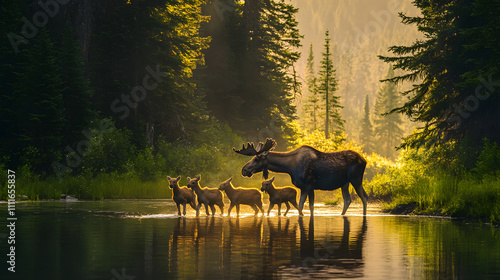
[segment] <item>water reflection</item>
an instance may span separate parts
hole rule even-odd
[[[363,245],[367,226],[366,217],[356,223],[354,228],[348,217],[340,217],[326,226],[322,223],[315,227],[314,218],[293,217],[295,218],[275,217],[269,218],[260,216],[251,218],[211,217],[191,219],[182,217],[177,220],[170,239],[169,262],[169,272],[184,277],[200,277],[209,275],[213,278],[223,277],[238,278],[258,277],[257,278],[295,277],[300,274],[310,276],[317,275],[343,277],[359,277],[363,275]]]
[[[126,270],[127,274],[139,279],[259,279],[318,278],[414,279],[500,279],[500,229],[489,225],[471,224],[444,219],[396,216],[339,216],[323,208],[323,214],[315,217],[256,217],[240,213],[240,217],[195,217],[194,213],[185,217],[177,217],[174,203],[142,201],[132,203],[106,202],[83,202],[70,205],[55,203],[18,204],[15,209],[19,219],[16,224],[16,279],[51,279],[118,279],[110,272]],[[7,252],[7,242],[0,242],[0,252]],[[6,274],[0,271],[0,279],[13,279]]]

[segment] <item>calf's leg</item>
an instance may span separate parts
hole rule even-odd
[[[285,203],[287,208],[284,214],[284,216],[286,216],[290,209],[290,206],[288,201],[286,202]]]

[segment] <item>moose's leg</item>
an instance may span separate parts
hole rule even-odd
[[[271,202],[270,202],[267,213],[267,216],[269,216],[270,212],[274,206],[275,205]]]
[[[299,213],[302,217],[303,215],[302,210],[306,199],[308,194],[305,190],[301,190],[300,198],[299,203],[299,209],[298,207]]]
[[[259,208],[263,215],[264,215],[264,210],[262,205],[262,201],[260,201],[257,205],[258,209]]]
[[[208,207],[209,209],[208,203],[204,203],[205,208],[206,212],[206,215],[209,216],[210,215],[209,212]]]
[[[218,203],[220,204],[217,204],[220,209],[221,213],[221,216],[223,216],[223,212],[224,204],[222,203]]]
[[[277,204],[278,206],[278,216],[281,216],[281,204],[283,203],[279,203]]]
[[[286,216],[290,209],[290,206],[288,201],[286,202],[285,203],[287,208],[284,214],[284,216]]]
[[[228,218],[230,215],[230,213],[232,209],[235,205],[235,203],[234,205],[231,201],[231,203],[228,210]]]
[[[187,204],[186,206],[187,203],[185,202],[181,205],[183,205],[183,214],[185,217],[186,213],[186,208]]]
[[[351,199],[349,191],[349,181],[348,183],[341,187],[344,204],[342,214],[340,215],[344,215],[346,212],[351,202]]]
[[[237,216],[239,217],[240,208],[240,204],[236,204]]]
[[[181,204],[177,203],[176,204],[178,211],[178,215],[181,216],[180,205]]]
[[[210,204],[210,207],[212,212],[212,216],[216,215],[215,214],[215,205],[214,204]]]
[[[302,216],[303,216],[302,212],[299,208],[296,201],[295,200],[291,200],[290,203],[299,211],[299,215]]]
[[[194,201],[192,201],[189,203],[191,207],[195,210],[196,210],[196,202]]]
[[[312,190],[310,191],[308,197],[309,195],[309,202],[310,214],[311,218],[313,216],[314,206],[314,189],[310,189]]]
[[[257,216],[259,212],[259,211],[258,207],[254,204],[253,206],[252,204],[252,207],[255,213],[255,216]]]
[[[362,178],[355,178],[357,179],[353,179],[351,182],[356,192],[361,199],[363,204],[363,215],[366,215],[367,205],[367,197],[368,197],[365,191],[362,186]]]

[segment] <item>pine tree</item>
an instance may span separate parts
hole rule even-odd
[[[82,131],[87,128],[90,122],[94,118],[94,114],[91,108],[91,102],[92,92],[90,89],[89,82],[85,75],[84,64],[81,55],[81,49],[78,43],[73,37],[73,31],[70,24],[67,23],[61,39],[60,48],[57,61],[62,71],[61,77],[63,84],[63,89],[62,94],[65,111],[64,112],[66,123],[65,121],[63,144],[70,145],[80,140],[83,136]]]
[[[368,93],[365,97],[365,102],[363,110],[364,113],[361,122],[360,141],[364,146],[364,151],[367,153],[372,153],[374,150],[374,146],[375,140],[373,136],[373,126],[371,120],[369,100],[369,96]]]
[[[342,118],[340,110],[343,108],[340,104],[340,97],[334,94],[337,89],[337,83],[335,74],[335,70],[333,66],[332,56],[330,42],[329,32],[327,29],[325,36],[324,52],[322,54],[322,59],[320,64],[320,68],[318,82],[319,82],[318,91],[325,105],[325,121],[324,130],[326,139],[330,139],[330,133],[332,130],[335,134],[339,134],[344,131],[344,124],[345,122]]]
[[[319,115],[320,107],[317,88],[317,80],[315,76],[314,69],[314,61],[313,46],[311,42],[307,60],[306,65],[306,74],[305,74],[308,96],[306,104],[304,104],[304,109],[307,117],[307,121],[306,126],[308,130],[315,131],[317,128],[317,124]]]
[[[377,93],[374,109],[374,132],[377,143],[378,150],[380,154],[389,158],[394,159],[396,154],[395,148],[400,144],[403,133],[401,126],[403,122],[400,115],[392,114],[386,114],[391,111],[391,110],[400,106],[400,98],[398,93],[396,83],[389,81],[385,81]],[[394,71],[392,67],[389,67],[386,77],[386,80],[394,77]]]
[[[25,62],[20,65],[20,71],[16,73],[16,79],[13,93],[18,104],[22,104],[16,114],[18,122],[15,130],[11,132],[18,138],[18,144],[13,153],[18,155],[20,159],[19,164],[29,164],[38,171],[45,171],[50,169],[50,164],[60,156],[62,133],[65,121],[62,93],[63,86],[61,78],[61,70],[57,63],[57,56],[49,33],[46,29],[42,29],[37,36],[30,42],[30,46],[23,50],[22,54],[25,58]]]
[[[389,79],[394,82],[417,82],[410,90],[401,93],[409,98],[406,103],[396,108],[391,112],[405,114],[412,120],[424,124],[423,128],[405,139],[403,146],[421,146],[460,142],[467,140],[479,146],[484,137],[500,143],[500,101],[495,91],[496,81],[500,76],[500,45],[494,34],[500,34],[500,20],[498,16],[500,8],[497,1],[472,0],[460,1],[438,1],[416,0],[413,4],[423,12],[420,16],[413,17],[401,15],[403,23],[408,25],[415,24],[423,34],[423,39],[416,40],[411,46],[393,46],[389,49],[394,56],[379,56],[386,62],[394,64],[396,69],[402,69],[405,74]]]

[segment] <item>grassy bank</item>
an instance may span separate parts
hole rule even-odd
[[[494,223],[500,222],[500,172],[498,168],[500,161],[500,150],[496,144],[486,142],[472,166],[468,168],[460,158],[460,152],[457,152],[455,158],[445,156],[451,151],[444,148],[432,150],[407,150],[402,152],[396,164],[388,169],[385,173],[376,175],[373,180],[366,184],[367,191],[372,192],[373,196],[385,202],[385,208],[391,208],[403,204],[416,204],[415,213],[436,214],[442,214],[484,220]]]

